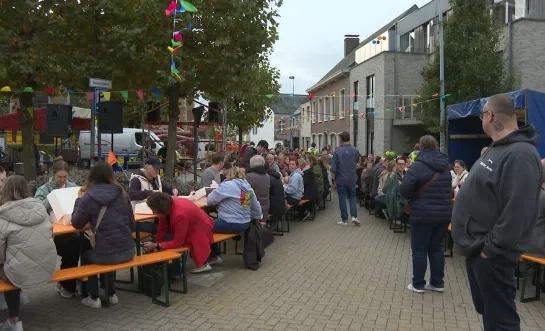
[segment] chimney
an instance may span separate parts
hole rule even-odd
[[[358,46],[360,41],[359,39],[359,35],[345,35],[344,44],[344,57],[345,57]]]

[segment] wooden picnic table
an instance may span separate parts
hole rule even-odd
[[[53,236],[60,235],[80,232],[85,230],[86,228],[79,230],[75,228],[70,224],[66,225],[61,224],[53,223]],[[136,222],[152,221],[159,216],[156,215],[141,214],[134,214]],[[207,206],[207,198],[203,197],[194,202],[199,208],[203,208]]]

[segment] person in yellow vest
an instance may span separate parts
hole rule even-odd
[[[318,149],[316,147],[316,143],[312,143],[311,145],[312,146],[308,148],[307,152],[312,154],[312,155],[316,156],[318,152]]]
[[[419,152],[420,152],[420,144],[418,143],[416,143],[414,147],[414,150],[409,154],[409,158],[412,164],[413,163],[414,163],[417,157]]]

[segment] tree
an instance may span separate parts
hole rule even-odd
[[[500,51],[500,28],[493,23],[486,1],[464,0],[451,0],[452,14],[445,23],[444,30],[445,86],[445,93],[450,95],[444,101],[449,104],[453,104],[489,96],[508,91],[512,86],[514,80],[506,75],[505,61]],[[439,69],[439,48],[436,44],[433,61],[423,69],[421,74],[425,81],[418,94],[422,96],[422,101],[428,100],[440,91]],[[440,109],[439,100],[422,103],[421,119],[428,130],[432,132],[439,132],[447,129],[440,126]]]
[[[49,0],[35,0],[19,1],[0,1],[0,46],[3,50],[0,54],[0,62],[11,63],[9,67],[0,69],[0,85],[9,85],[20,91],[24,87],[31,87],[35,91],[40,91],[49,86],[53,87],[58,91],[65,88],[69,88],[75,91],[88,91],[88,77],[112,79],[114,90],[145,88],[150,88],[168,77],[164,62],[163,51],[159,51],[159,45],[166,45],[154,38],[161,32],[169,29],[168,22],[156,22],[153,16],[159,16],[163,8],[155,1],[143,1],[135,2],[127,0],[112,1],[106,0],[55,1]],[[23,138],[23,161],[25,165],[25,176],[29,179],[34,178],[34,155],[32,147],[32,125],[33,121],[32,92],[19,94],[22,110],[20,120]]]
[[[38,92],[51,85],[57,91],[69,88],[77,92],[89,91],[88,77],[109,79],[113,81],[113,90],[149,89],[155,85],[169,101],[169,140],[174,140],[175,130],[179,114],[178,101],[181,96],[188,99],[190,105],[194,98],[205,92],[216,96],[219,101],[234,94],[244,83],[237,74],[239,70],[266,58],[278,37],[276,17],[281,0],[238,1],[226,0],[209,1],[205,0],[195,0],[194,4],[199,10],[197,14],[179,13],[177,26],[183,29],[190,21],[195,28],[191,31],[184,31],[183,47],[176,55],[176,63],[181,79],[173,83],[170,68],[170,54],[167,49],[172,38],[172,20],[164,17],[166,2],[150,0],[131,1],[127,0],[59,0],[30,0],[22,1],[9,0],[0,2],[0,48],[0,63],[10,63],[9,67],[0,69],[0,85],[9,85],[19,90],[27,86]],[[34,154],[31,148],[32,136],[32,112],[23,112],[20,117],[23,134],[23,160],[25,164],[25,176],[32,179],[34,172]],[[167,175],[172,175],[176,144],[168,144]],[[31,92],[20,96],[22,108],[32,109]],[[130,102],[137,101],[133,95]]]
[[[278,37],[277,28],[277,8],[282,4],[281,0],[238,1],[226,0],[208,1],[204,0],[196,0],[192,2],[199,12],[193,15],[180,15],[182,27],[191,22],[195,29],[184,34],[183,46],[181,50],[175,57],[177,68],[180,72],[181,80],[171,84],[168,91],[169,135],[169,140],[174,138],[179,111],[177,99],[181,97],[186,98],[189,105],[195,97],[203,94],[209,96],[211,100],[221,100],[226,102],[240,91],[247,84],[245,70],[257,63],[265,63]],[[174,157],[174,144],[169,144],[167,148],[167,163],[166,174],[171,176]],[[233,111],[228,108],[230,117]]]
[[[268,96],[275,95],[279,92],[280,86],[278,82],[279,77],[279,73],[277,69],[270,67],[268,61],[264,61],[245,69],[241,79],[246,82],[234,96],[228,99],[227,107],[232,110],[229,114],[228,121],[231,125],[237,127],[239,136],[239,146],[242,146],[242,133],[248,130],[254,126],[262,126],[262,122],[271,115],[270,108],[274,102],[274,98]]]

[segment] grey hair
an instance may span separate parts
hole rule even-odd
[[[265,159],[260,155],[254,155],[250,160],[250,168],[258,167],[266,165],[265,164]]]
[[[30,197],[30,192],[29,188],[28,183],[24,177],[17,175],[12,175],[14,176],[7,177],[4,182],[4,186],[1,193],[0,198],[0,205],[4,204],[11,201],[21,200]]]

